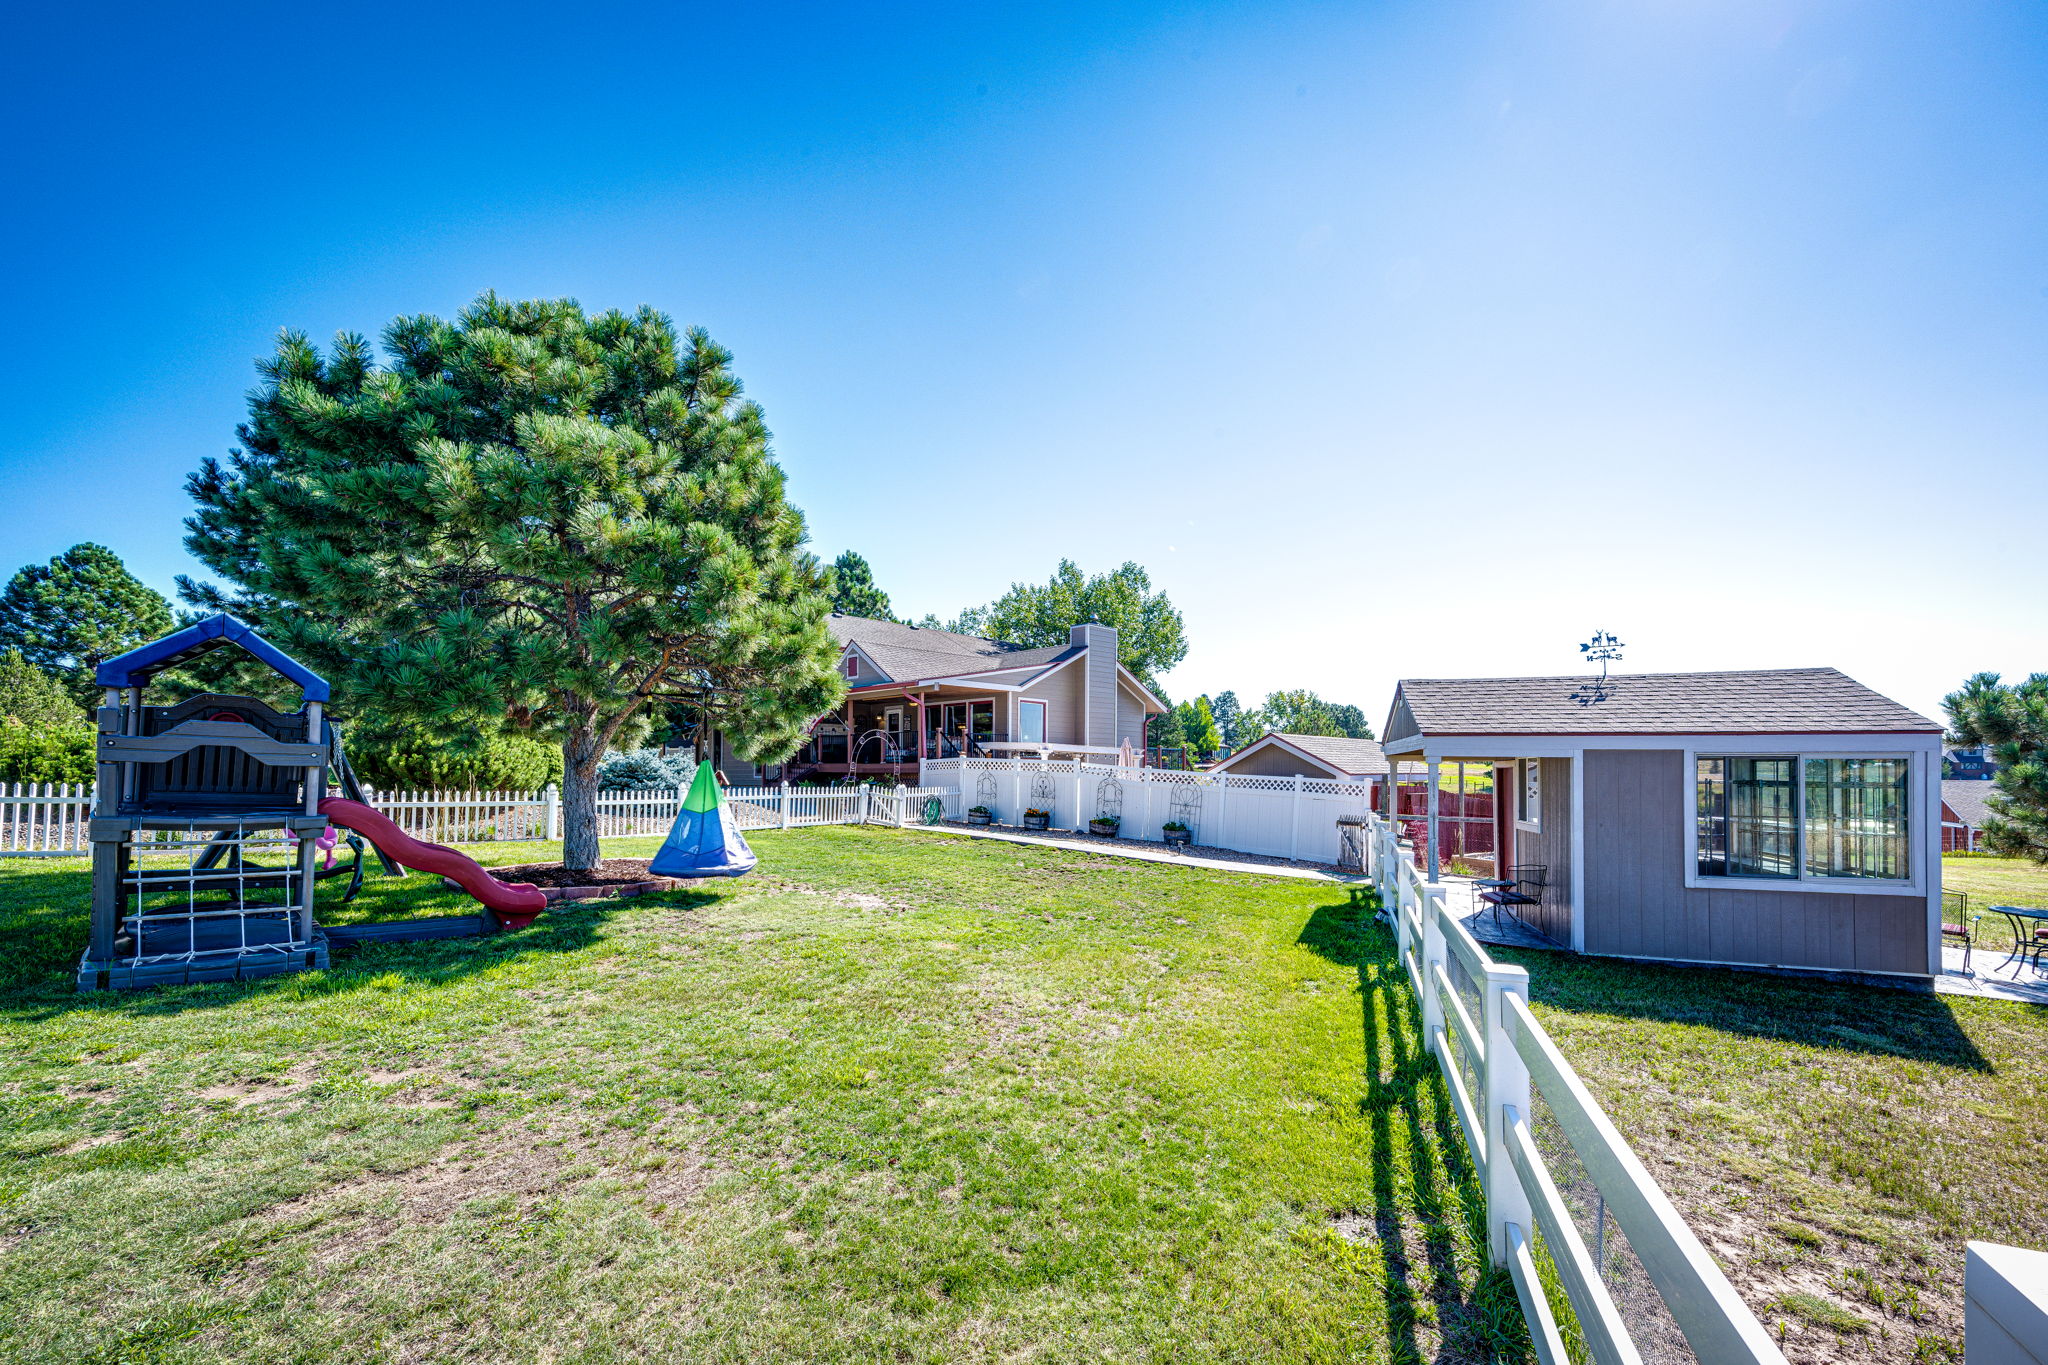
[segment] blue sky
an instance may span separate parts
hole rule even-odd
[[[397,313],[453,311],[483,289],[661,310],[714,332],[765,409],[820,554],[860,548],[904,612],[949,615],[1072,557],[1093,571],[1136,558],[1184,610],[1192,646],[1170,692],[1307,686],[1381,716],[1396,677],[1575,671],[1575,643],[1603,625],[1630,643],[1624,671],[1832,664],[1926,711],[1967,671],[2048,668],[2038,526],[2048,483],[2048,7],[1740,0],[1397,4],[585,7],[115,8],[22,15],[0,70],[11,206],[0,222],[10,281],[0,393],[0,573],[91,538],[163,589],[182,571],[183,475],[231,443],[254,361],[280,327],[375,333]]]

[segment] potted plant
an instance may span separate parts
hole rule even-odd
[[[1027,809],[1023,814],[1023,827],[1028,830],[1036,830],[1043,831],[1049,829],[1050,811],[1035,809]]]
[[[969,809],[967,813],[967,824],[985,826],[991,824],[993,813],[990,808],[984,805],[978,805]]]
[[[1089,822],[1089,833],[1099,836],[1113,838],[1117,837],[1120,825],[1120,816],[1113,814],[1100,814]]]
[[[1167,845],[1175,847],[1185,847],[1190,844],[1192,832],[1187,824],[1177,821],[1168,821],[1163,826],[1164,839]]]

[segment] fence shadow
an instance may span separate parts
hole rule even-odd
[[[1895,1056],[1965,1071],[1991,1072],[1992,1066],[1958,1022],[1948,998],[1928,992],[1726,968],[1669,966],[1561,953],[1489,948],[1490,956],[1528,969],[1532,999],[1566,1014],[1606,1016],[1695,1025],[1720,1032],[1839,1051]]]
[[[1320,958],[1356,970],[1363,1063],[1359,1107],[1371,1137],[1372,1229],[1384,1257],[1384,1299],[1395,1360],[1518,1358],[1529,1344],[1511,1283],[1505,1273],[1485,1267],[1487,1238],[1483,1192],[1433,1055],[1422,1046],[1420,1017],[1389,931],[1373,917],[1376,906],[1370,899],[1317,907],[1296,940]],[[1425,1342],[1420,1325],[1433,1318],[1442,1337],[1440,1345]],[[1462,1223],[1467,1260],[1461,1267],[1457,1224]],[[1477,1274],[1469,1291],[1464,1278]]]
[[[138,991],[77,992],[74,972],[89,931],[90,873],[73,866],[47,870],[38,867],[0,869],[0,1018],[27,1023],[70,1014],[133,1016],[173,1014],[236,1004],[254,994],[285,991],[300,999],[366,990],[372,980],[394,974],[413,984],[435,985],[459,980],[535,954],[572,952],[594,941],[606,918],[616,910],[653,904],[687,910],[717,902],[717,892],[685,889],[623,902],[608,899],[565,902],[551,908],[528,928],[485,936],[382,944],[336,945],[326,972],[284,974],[250,981],[164,986]],[[376,895],[374,919],[380,922],[458,912],[474,913],[475,903],[439,887],[439,879],[416,875]],[[337,906],[338,886],[333,895],[321,894],[315,918]]]

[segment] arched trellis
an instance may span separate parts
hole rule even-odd
[[[1173,790],[1170,803],[1170,820],[1185,826],[1190,832],[1190,842],[1199,842],[1200,821],[1203,804],[1203,789],[1191,784],[1179,784]]]
[[[1029,791],[1029,804],[1034,809],[1051,812],[1056,800],[1056,790],[1054,777],[1050,770],[1041,768],[1032,775]]]
[[[1106,776],[1099,782],[1096,793],[1096,818],[1113,817],[1121,820],[1124,796],[1124,784],[1113,776]]]
[[[998,792],[998,786],[995,776],[991,773],[983,773],[977,782],[976,795],[978,805],[994,810]]]

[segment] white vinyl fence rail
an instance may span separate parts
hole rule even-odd
[[[88,784],[15,784],[0,784],[0,856],[76,856],[87,849],[86,829],[93,801],[93,788]]]
[[[1365,814],[1369,803],[1369,785],[1355,781],[1225,774],[1021,758],[925,759],[920,775],[952,790],[945,807],[948,818],[959,819],[975,804],[989,807],[996,823],[1018,825],[1025,809],[1046,810],[1052,829],[1080,829],[1102,813],[1119,815],[1119,837],[1162,842],[1164,823],[1175,820],[1190,827],[1195,845],[1322,863],[1338,861],[1338,816]]]
[[[1552,1168],[1532,1136],[1533,1102],[1541,1100],[1602,1201],[1601,1236],[1611,1216],[1695,1358],[1713,1365],[1784,1365],[1784,1357],[1528,1008],[1526,969],[1494,963],[1446,905],[1445,886],[1425,882],[1385,821],[1368,817],[1367,868],[1396,927],[1401,961],[1420,1004],[1424,1045],[1436,1056],[1484,1190],[1491,1258],[1511,1274],[1540,1362],[1561,1365],[1570,1359],[1531,1252],[1539,1234],[1577,1321],[1589,1357],[1599,1365],[1635,1365],[1646,1357],[1607,1286],[1602,1256],[1588,1249]]]
[[[367,801],[410,835],[427,843],[462,844],[561,838],[561,804],[557,788],[538,791],[422,791],[366,792]],[[886,789],[870,787],[780,787],[726,788],[726,799],[742,831],[823,825],[873,823],[903,825],[922,822],[928,798],[952,796],[947,790],[928,787]],[[94,797],[90,785],[0,785],[0,856],[79,856],[88,852],[87,827]],[[600,837],[665,834],[677,816],[687,788],[599,792],[597,804]]]

